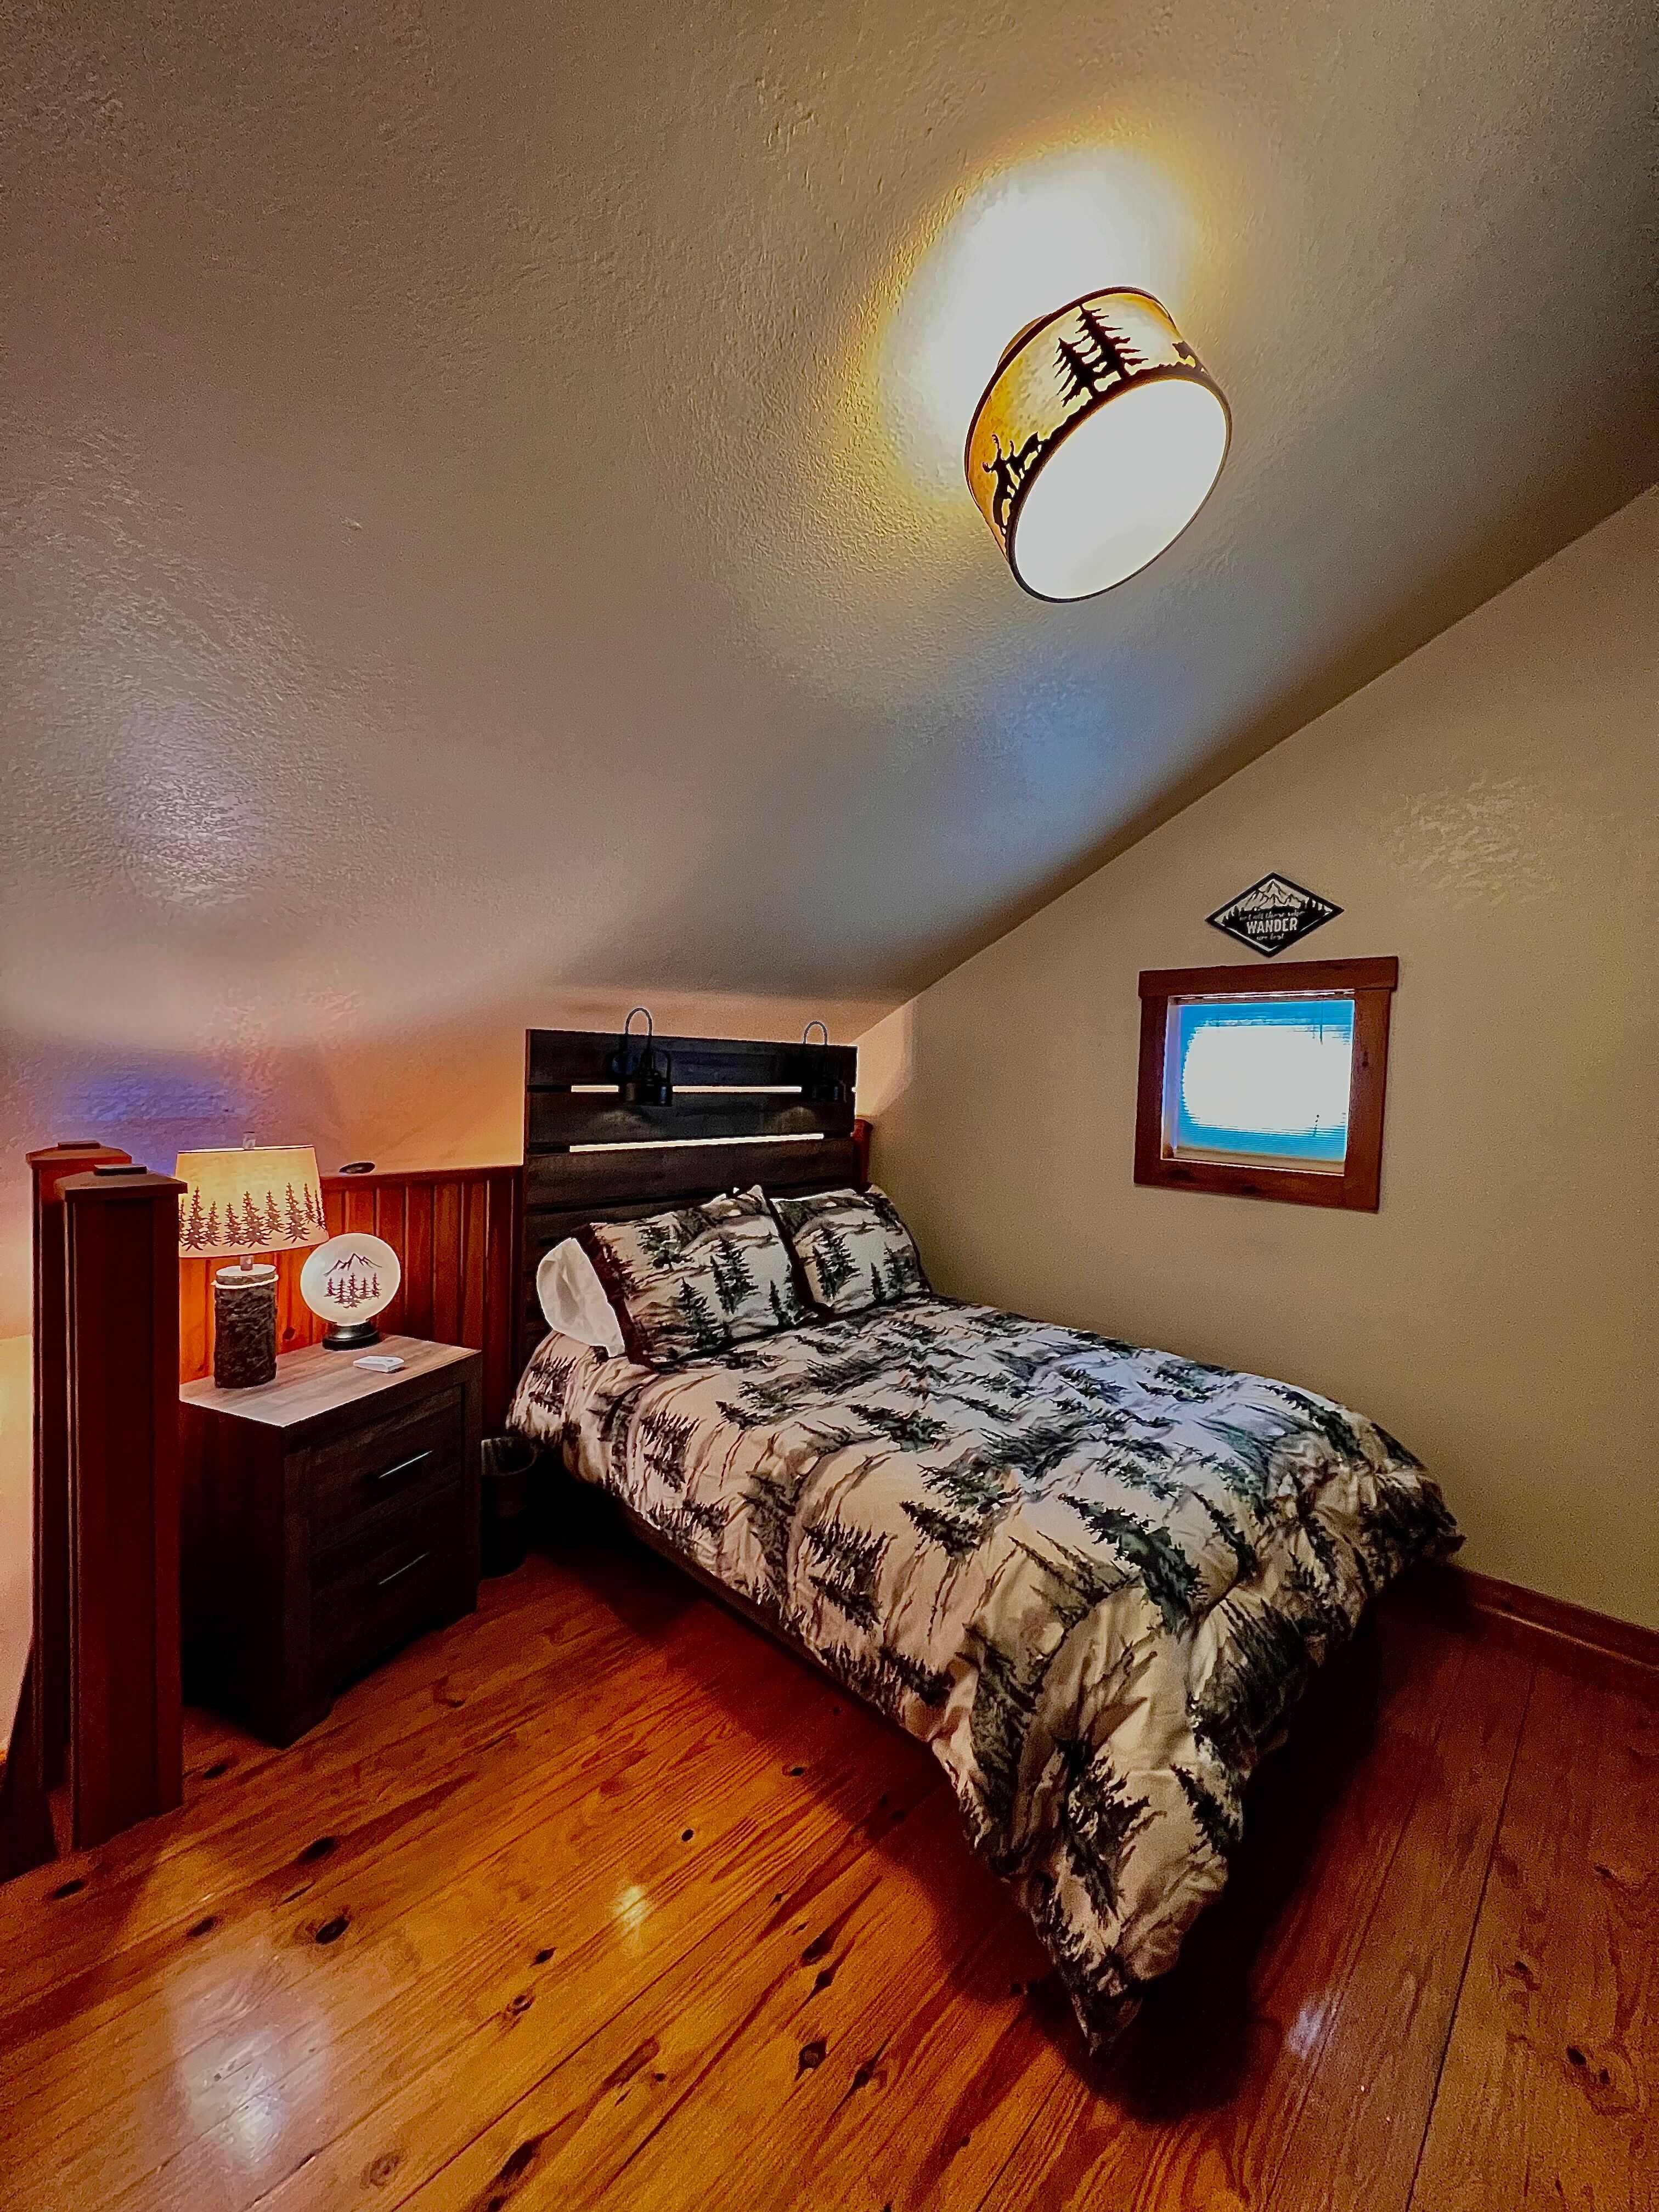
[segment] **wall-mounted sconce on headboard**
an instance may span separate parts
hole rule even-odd
[[[804,1098],[812,1103],[824,1104],[844,1104],[848,1099],[848,1084],[836,1073],[830,1058],[830,1043],[826,1025],[820,1020],[813,1020],[804,1028],[801,1042],[805,1049],[801,1088]],[[810,1039],[812,1029],[821,1031],[821,1042],[815,1046]]]
[[[616,1061],[619,1097],[626,1106],[666,1107],[672,1098],[672,1055],[665,1050],[659,1059],[654,1045],[654,1024],[648,1008],[636,1006],[628,1014]],[[644,1014],[648,1027],[643,1036],[635,1039],[630,1025],[636,1014]],[[633,1048],[636,1042],[641,1048],[635,1059]]]

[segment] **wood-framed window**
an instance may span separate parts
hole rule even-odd
[[[1390,1002],[1398,981],[1398,961],[1391,957],[1287,963],[1267,975],[1235,965],[1143,972],[1134,1180],[1142,1184],[1371,1212],[1378,1207]]]

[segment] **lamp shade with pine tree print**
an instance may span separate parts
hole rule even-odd
[[[210,1258],[306,1248],[321,1244],[329,1236],[314,1150],[309,1146],[259,1146],[250,1143],[240,1147],[179,1153],[175,1171],[188,1187],[180,1197],[180,1256]]]
[[[1090,295],[1026,327],[1007,347],[969,424],[965,458],[968,484],[1020,585],[1039,599],[1062,601],[1091,596],[1124,581],[1166,550],[1194,519],[1218,477],[1231,437],[1231,417],[1224,398],[1160,302],[1137,289],[1113,289]]]

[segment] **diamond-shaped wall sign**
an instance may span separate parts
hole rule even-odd
[[[1339,906],[1273,872],[1267,876],[1206,918],[1210,925],[1269,957],[1314,931],[1343,911]]]

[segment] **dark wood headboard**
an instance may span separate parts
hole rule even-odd
[[[629,1219],[754,1183],[783,1194],[815,1191],[867,1183],[867,1131],[854,1121],[857,1048],[696,1037],[657,1036],[654,1048],[672,1056],[672,1097],[666,1106],[628,1106],[618,1096],[618,1033],[527,1030],[519,1362],[522,1367],[546,1329],[534,1290],[537,1265],[550,1248],[592,1221]],[[834,1081],[844,1087],[842,1103],[807,1097],[803,1090]]]

